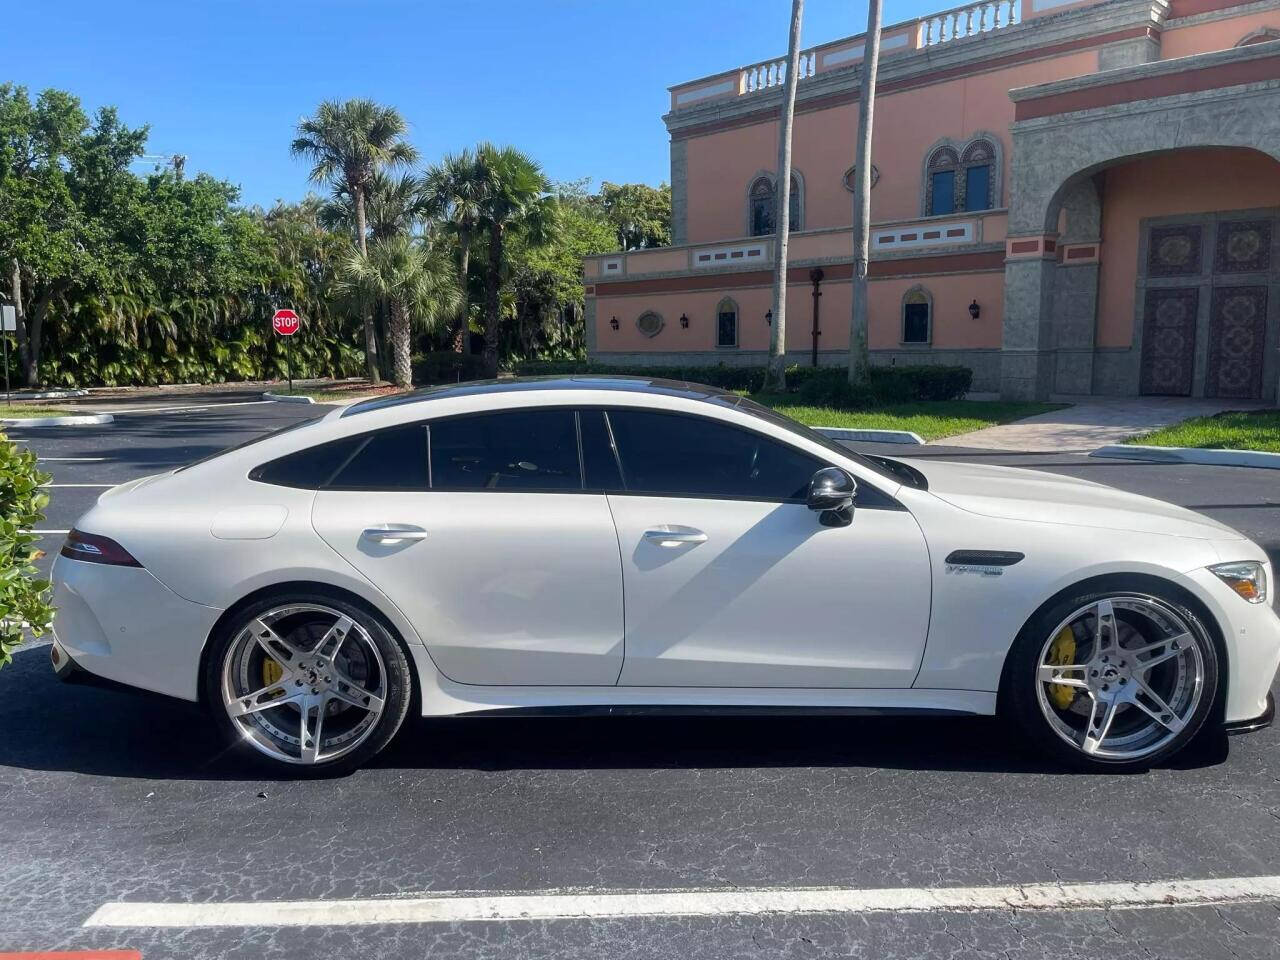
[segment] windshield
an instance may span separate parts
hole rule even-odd
[[[724,393],[708,397],[709,401],[738,409],[811,442],[818,444],[839,455],[853,460],[875,474],[897,484],[903,484],[903,477],[884,465],[797,421],[746,397],[734,394]]]

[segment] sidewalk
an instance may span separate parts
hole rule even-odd
[[[1050,399],[1073,403],[1070,407],[1007,424],[940,439],[936,443],[950,446],[1030,452],[1088,452],[1107,444],[1121,443],[1128,438],[1193,417],[1206,416],[1229,410],[1261,409],[1269,406],[1262,402],[1192,398],[1141,397],[1113,398],[1063,396]]]

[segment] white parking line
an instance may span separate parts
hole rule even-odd
[[[69,533],[69,529],[33,529],[26,532],[41,535],[48,535],[65,534]]]
[[[118,414],[145,414],[165,412],[188,411],[197,411],[244,405],[261,405],[276,402],[267,400],[257,401],[240,401],[210,404],[160,407],[124,407],[120,408],[100,407],[94,406],[95,412]]]
[[[71,483],[51,483],[39,485],[44,488],[88,488],[109,489],[117,484]]]
[[[108,458],[102,457],[38,457],[38,461],[59,462],[102,462]]]
[[[210,927],[313,926],[648,917],[831,913],[844,914],[1027,910],[1075,910],[1209,905],[1280,900],[1280,876],[1126,883],[1098,883],[939,888],[846,889],[755,889],[590,893],[554,892],[526,895],[442,895],[408,899],[252,902],[233,902],[216,904],[111,902],[100,906],[84,923],[84,927]]]

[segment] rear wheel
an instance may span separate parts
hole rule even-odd
[[[1113,769],[1140,769],[1173,754],[1192,740],[1209,715],[1218,685],[1218,658],[1215,644],[1198,616],[1170,589],[1123,590],[1102,588],[1065,599],[1035,615],[1017,639],[1005,680],[1005,695],[1013,720],[1039,745],[1075,765]]]
[[[292,771],[341,772],[355,768],[383,748],[393,737],[405,717],[410,697],[410,670],[403,650],[377,616],[351,603],[326,596],[293,595],[264,600],[245,609],[220,635],[206,665],[205,686],[207,699],[228,739],[250,746],[258,756]]]

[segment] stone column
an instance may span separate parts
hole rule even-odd
[[[1001,365],[1001,397],[1007,400],[1043,400],[1051,392],[1053,370],[1052,317],[1056,248],[1056,237],[1039,235],[1028,237],[1012,237],[1007,241],[1004,292],[1004,314]]]
[[[1093,366],[1097,318],[1101,225],[1101,205],[1093,177],[1082,177],[1064,187],[1061,202],[1066,225],[1058,239],[1059,261],[1054,273],[1054,291],[1051,314],[1055,354],[1052,392],[1083,395],[1093,393]]]
[[[683,139],[672,139],[670,145],[671,193],[672,199],[671,222],[671,245],[682,245],[687,243],[687,141]]]

